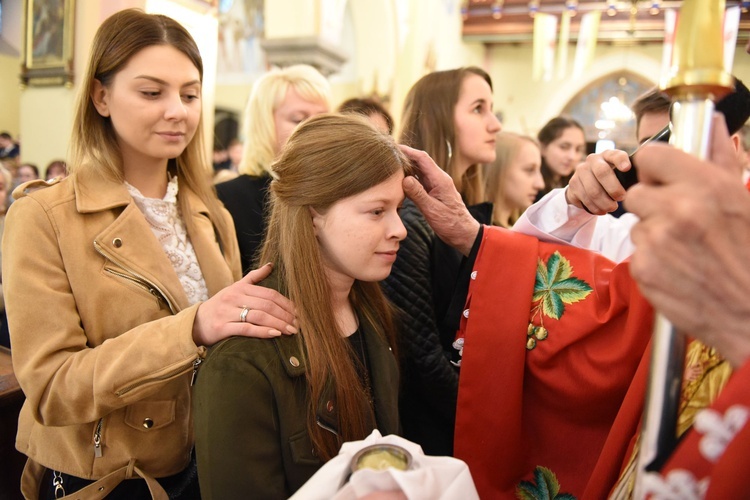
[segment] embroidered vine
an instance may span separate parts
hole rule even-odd
[[[544,325],[544,316],[558,320],[563,316],[566,304],[572,304],[583,300],[591,293],[592,289],[586,282],[573,276],[573,269],[569,261],[562,256],[559,251],[555,251],[549,258],[546,263],[540,258],[537,267],[532,304],[535,304],[531,311],[531,320],[527,329],[527,339],[526,348],[530,350],[534,349],[538,341],[545,340],[548,336],[548,332]],[[539,325],[533,324],[537,314],[539,318]]]

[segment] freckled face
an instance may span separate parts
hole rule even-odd
[[[92,97],[98,112],[111,120],[123,158],[125,171],[132,166],[140,168],[147,165],[164,166],[168,159],[178,157],[191,141],[197,129],[201,111],[201,86],[199,70],[185,54],[167,44],[144,48],[133,56],[106,87],[96,80]]]
[[[403,172],[398,172],[385,181],[359,194],[339,200],[322,213],[313,210],[313,223],[327,273],[332,282],[350,285],[355,280],[372,282],[383,280],[389,275],[399,247],[399,242],[405,238],[406,231],[398,212],[404,198],[402,183],[404,176]]]

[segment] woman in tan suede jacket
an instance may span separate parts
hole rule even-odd
[[[16,447],[29,457],[21,486],[26,498],[53,498],[74,493],[80,498],[188,498],[198,495],[194,469],[190,467],[192,444],[191,381],[209,345],[232,335],[267,337],[294,332],[290,303],[278,294],[252,284],[268,274],[269,267],[241,278],[238,251],[231,219],[213,193],[201,133],[201,100],[202,64],[196,44],[184,28],[167,17],[125,9],[106,20],[97,32],[80,94],[71,144],[70,178],[48,185],[41,181],[19,187],[7,218],[3,247],[3,272],[14,369],[27,399],[21,412]]]

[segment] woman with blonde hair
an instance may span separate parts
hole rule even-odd
[[[278,156],[291,133],[300,123],[313,116],[330,111],[330,84],[314,67],[306,65],[294,65],[281,69],[273,69],[259,78],[255,83],[248,101],[243,120],[244,150],[238,170],[240,175],[236,178],[216,185],[217,194],[233,218],[239,246],[243,273],[251,268],[262,241],[265,228],[268,187],[273,176],[271,165]]]
[[[452,347],[463,304],[456,301],[457,281],[463,258],[458,252],[444,244],[436,237],[415,205],[407,200],[401,213],[408,233],[391,274],[384,284],[385,293],[403,312],[404,387],[401,402],[401,414],[405,437],[421,445],[427,454],[451,456],[459,370],[449,360],[457,361],[459,349]],[[484,200],[481,164],[495,161],[495,137],[501,126],[493,111],[492,83],[488,74],[476,66],[426,74],[409,91],[404,105],[400,142],[428,153],[452,178],[465,203],[471,207],[472,213],[481,223],[490,223],[491,207]]]
[[[484,165],[483,169],[486,197],[493,205],[492,224],[508,228],[520,217],[521,213],[533,203],[537,195],[544,187],[544,180],[541,173],[541,154],[538,142],[532,137],[506,132],[502,132],[497,135],[496,159],[493,163]]]
[[[15,192],[17,199],[8,212],[3,243],[3,276],[15,374],[26,397],[20,416],[16,447],[28,457],[20,488],[26,498],[57,498],[68,495],[84,498],[194,498],[197,493],[196,473],[191,461],[193,442],[191,384],[208,346],[232,335],[273,336],[293,328],[292,305],[279,294],[253,284],[268,275],[269,268],[240,277],[239,257],[231,219],[213,193],[201,124],[202,61],[197,45],[184,27],[168,17],[127,8],[106,19],[95,34],[88,68],[82,79],[71,141],[70,177],[51,185],[41,179]],[[270,319],[264,310],[287,321]]]
[[[211,349],[195,386],[196,446],[202,498],[288,498],[327,461],[336,455],[343,442],[364,439],[376,427],[383,435],[398,432],[398,374],[391,308],[377,284],[389,274],[405,230],[398,213],[404,198],[402,180],[412,167],[391,137],[376,130],[364,117],[327,114],[309,119],[294,132],[274,167],[275,178],[271,183],[271,216],[261,258],[274,264],[274,273],[262,284],[279,290],[295,303],[300,321],[300,335],[257,342],[247,338],[229,339]]]

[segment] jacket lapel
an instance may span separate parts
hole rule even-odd
[[[189,306],[189,301],[171,263],[143,215],[135,204],[123,183],[92,174],[84,179],[74,179],[78,212],[93,213],[112,210],[114,217],[112,223],[99,233],[94,242],[105,256],[125,269],[153,283],[178,312]],[[188,196],[193,211],[189,215],[195,224],[195,230],[188,234],[195,250],[210,296],[234,281],[217,243],[213,225],[207,214],[207,209],[197,196],[185,187],[181,187],[179,196]]]
[[[158,287],[159,291],[174,306],[175,312],[183,309],[189,306],[188,299],[172,265],[143,215],[136,205],[132,201],[113,222],[97,235],[95,242],[105,256],[129,272],[143,278],[152,284]]]

